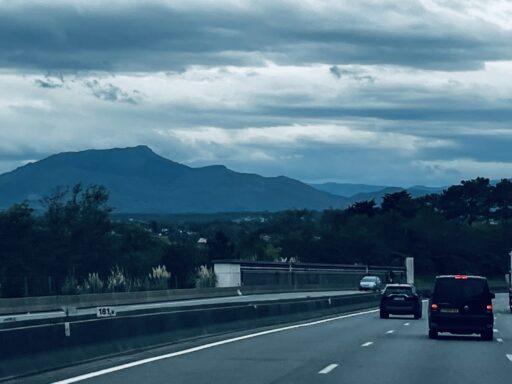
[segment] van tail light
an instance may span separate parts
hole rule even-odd
[[[493,308],[492,305],[491,306],[490,304],[486,306],[486,308],[488,311],[492,311]]]
[[[431,310],[436,311],[438,310],[438,305],[434,303],[432,304],[431,305]]]

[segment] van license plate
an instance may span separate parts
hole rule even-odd
[[[458,313],[459,311],[458,309],[448,308],[442,308],[440,311],[440,312],[445,313]]]

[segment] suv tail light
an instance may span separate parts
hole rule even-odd
[[[492,311],[493,308],[492,305],[490,305],[490,304],[486,306],[487,311]]]
[[[438,309],[438,305],[434,303],[432,305],[431,303],[431,308],[433,311],[437,311]]]
[[[464,279],[464,280],[468,279],[468,276],[466,275],[457,275],[456,274],[455,279]]]

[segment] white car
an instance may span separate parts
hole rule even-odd
[[[361,280],[359,284],[359,290],[364,290],[377,291],[381,289],[382,283],[380,278],[376,276],[366,276],[361,279]]]

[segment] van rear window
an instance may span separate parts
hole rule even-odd
[[[444,301],[442,300],[451,301],[464,301],[484,299],[488,298],[489,292],[487,281],[482,279],[470,279],[440,278],[436,280],[433,295],[437,300]]]
[[[410,295],[412,292],[412,288],[410,287],[387,287],[385,293],[388,294],[406,294]]]

